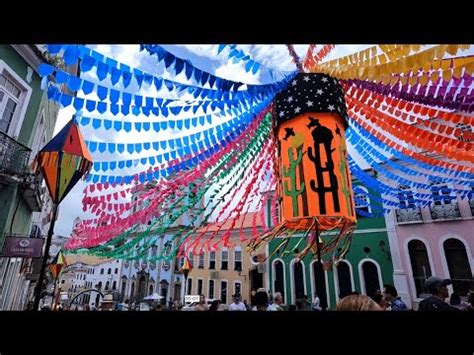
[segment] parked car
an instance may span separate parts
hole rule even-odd
[[[186,304],[185,304],[181,310],[184,311],[194,311],[196,307],[198,304],[198,302],[194,302]],[[214,299],[206,299],[206,303],[209,308],[214,300]]]

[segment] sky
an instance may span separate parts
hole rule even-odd
[[[245,72],[243,62],[236,64],[227,58],[228,48],[218,55],[218,45],[164,45],[163,47],[177,56],[191,61],[194,66],[222,78],[251,84],[268,83],[273,81],[268,74],[268,69],[283,71],[290,71],[295,69],[285,45],[239,45],[237,48],[251,55],[252,59],[262,64],[264,68],[255,74]],[[162,64],[158,63],[156,56],[150,56],[148,52],[139,50],[139,45],[88,45],[93,49],[120,62],[149,73],[167,78],[172,78]],[[60,206],[58,219],[55,226],[55,234],[66,236],[70,235],[74,219],[78,216],[82,219],[95,217],[82,211],[82,204],[83,190],[88,184],[81,180],[70,192],[62,202]],[[168,139],[170,134],[176,137],[180,136],[179,131],[171,132],[164,139],[162,133],[157,133],[152,130],[147,132],[131,130],[130,132],[99,129],[95,130],[90,126],[80,126],[85,140],[111,142],[147,142]],[[128,88],[124,89],[120,80],[120,85],[112,86],[108,78],[100,82],[95,75],[95,70],[81,74],[81,78],[89,80],[107,87],[148,96],[159,96],[154,86],[138,88],[137,83],[133,80]],[[127,159],[134,159],[153,154],[149,152],[136,153],[132,156],[127,153],[119,154],[101,153],[97,151],[92,154],[94,161],[101,161]],[[337,45],[326,59],[332,60],[367,48],[373,45]],[[72,117],[76,113],[72,105],[60,110],[54,134],[58,132]],[[106,117],[111,119],[120,120],[122,115],[114,116],[107,112],[103,115],[93,112],[84,112],[82,116],[93,117]],[[308,45],[295,45],[295,50],[301,59],[306,53]],[[153,117],[139,116],[134,119],[152,121]],[[90,93],[87,98],[98,101],[99,100],[95,93]],[[133,173],[145,168],[139,165],[127,173]],[[187,82],[182,72],[175,80]],[[105,173],[117,175],[118,170]],[[205,126],[197,129],[202,130],[211,126]],[[223,120],[230,119],[226,116]]]

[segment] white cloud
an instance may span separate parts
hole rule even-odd
[[[245,63],[241,62],[234,64],[230,61],[216,69],[216,76],[222,77],[230,80],[243,82],[250,84],[259,84],[260,82],[259,78],[261,73],[254,74],[251,72],[245,72],[244,67]]]

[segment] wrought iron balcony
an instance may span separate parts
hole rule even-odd
[[[430,208],[431,216],[433,220],[460,219],[461,219],[461,217],[459,209],[457,202],[453,202],[449,204],[436,205],[432,205]]]
[[[31,211],[41,211],[42,205],[42,196],[46,191],[41,188],[42,176],[36,176],[30,172],[28,166],[31,150],[27,147],[7,135],[3,132],[0,132],[0,181],[7,184],[19,184],[19,188],[23,196]]]
[[[0,131],[0,174],[8,176],[15,176],[18,178],[22,178],[28,171],[27,167],[31,151],[31,149],[18,142],[3,132]]]
[[[396,214],[397,222],[400,224],[407,223],[411,223],[418,222],[422,224],[423,220],[420,208],[408,208],[404,209],[396,209]]]

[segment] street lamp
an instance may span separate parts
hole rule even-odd
[[[73,118],[65,126],[57,135],[40,150],[35,160],[36,170],[42,174],[53,202],[52,213],[52,218],[47,236],[45,250],[40,273],[37,285],[34,305],[34,309],[38,310],[41,294],[42,285],[45,275],[46,267],[59,204],[81,178],[86,173],[92,168],[92,158],[86,146],[79,128]]]

